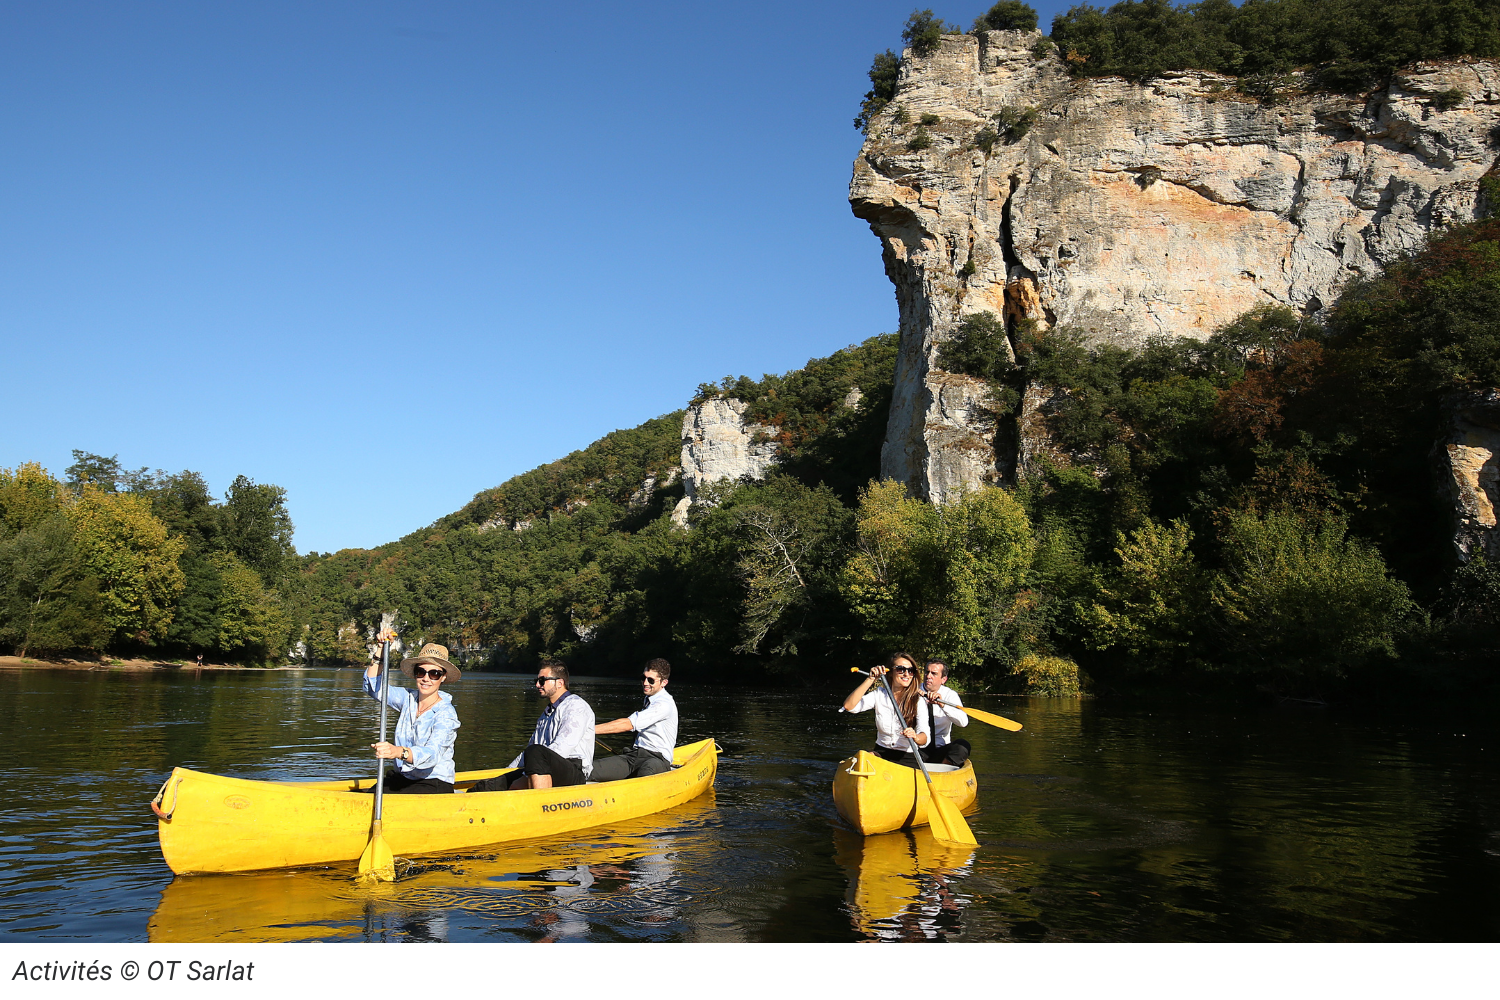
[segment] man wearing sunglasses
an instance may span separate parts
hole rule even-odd
[[[505,775],[476,784],[470,791],[500,790],[499,786],[508,780],[510,790],[550,788],[584,784],[588,780],[593,764],[595,714],[586,701],[568,690],[569,672],[561,662],[548,659],[540,664],[534,682],[537,693],[549,703],[538,720],[529,745],[509,766],[521,769],[520,775]]]
[[[678,729],[678,713],[672,696],[665,691],[671,668],[666,660],[657,657],[645,665],[643,676],[644,703],[641,709],[627,717],[596,725],[595,733],[601,735],[635,731],[639,733],[634,746],[624,754],[608,757],[598,762],[591,774],[591,780],[602,782],[659,774],[670,770]]]

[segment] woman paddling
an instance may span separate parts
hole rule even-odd
[[[907,653],[896,652],[889,659],[889,667],[879,666],[872,668],[871,673],[843,702],[844,711],[858,713],[874,709],[877,732],[877,745],[874,752],[883,759],[916,769],[919,764],[912,752],[909,740],[914,740],[919,747],[927,745],[930,739],[930,725],[925,701],[920,697],[920,687],[916,678],[915,659]],[[887,673],[896,701],[894,707],[880,680],[881,676]]]
[[[440,644],[430,643],[423,646],[418,656],[402,660],[399,668],[416,682],[416,694],[400,687],[388,688],[384,703],[400,711],[394,734],[395,743],[383,742],[371,745],[377,757],[395,761],[395,772],[386,774],[384,784],[385,793],[453,793],[455,772],[453,751],[460,722],[452,703],[452,697],[439,689],[445,681],[459,681],[462,672],[447,660],[448,649]],[[364,689],[375,700],[380,701],[380,664],[372,663],[366,671]]]

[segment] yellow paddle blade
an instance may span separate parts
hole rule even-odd
[[[362,880],[395,881],[394,854],[383,838],[382,822],[376,819],[372,824],[371,837],[359,860],[358,872]]]
[[[955,803],[942,794],[932,794],[929,800],[929,825],[934,837],[938,840],[966,846],[978,846],[978,842],[974,837],[967,823]]]
[[[1023,728],[1022,724],[1001,716],[975,709],[965,705],[961,710],[972,717],[997,727],[1011,731],[1018,731]]]

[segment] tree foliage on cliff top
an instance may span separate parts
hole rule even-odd
[[[1197,69],[1244,77],[1274,78],[1300,68],[1311,68],[1314,85],[1351,93],[1378,85],[1398,67],[1414,61],[1471,55],[1484,57],[1500,55],[1500,4],[1485,0],[1249,0],[1239,5],[1223,0],[1176,6],[1166,0],[1125,0],[1106,9],[1079,4],[1054,18],[1050,37],[1071,69],[1082,77],[1116,75],[1143,81],[1167,71]]]

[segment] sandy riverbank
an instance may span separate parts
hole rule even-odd
[[[201,668],[194,663],[177,661],[142,659],[110,659],[101,661],[64,659],[54,660],[0,656],[0,669],[35,669],[139,671],[163,670],[172,671],[237,671],[300,670],[309,668],[289,665],[269,668],[252,667],[236,664],[203,664]]]

